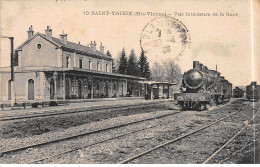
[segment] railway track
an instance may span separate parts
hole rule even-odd
[[[194,130],[192,131],[175,138],[167,141],[148,150],[144,151],[126,159],[119,162],[117,163],[120,164],[125,164],[130,162],[143,156],[147,155],[147,154],[152,152],[167,145],[171,144],[185,138],[194,134],[210,127],[228,118],[229,118],[234,115],[238,113],[238,111],[232,113],[227,116],[221,118],[209,124],[199,128],[200,129]],[[205,161],[206,163],[215,155],[212,155],[212,157],[209,157],[208,160]],[[245,107],[249,105],[247,105],[244,107],[241,108],[247,108]],[[242,130],[238,131],[241,133]],[[244,129],[245,127],[241,128]],[[256,115],[255,113],[254,117]],[[250,120],[251,121],[253,118]],[[225,145],[227,145],[226,143]],[[215,154],[217,154],[216,152]]]
[[[159,116],[154,117],[137,121],[130,122],[128,123],[110,127],[84,133],[78,135],[70,136],[46,142],[34,144],[35,145],[30,145],[23,147],[22,147],[15,149],[6,150],[0,153],[1,157],[2,156],[6,154],[9,154],[21,151],[30,148],[35,148],[43,146],[50,144],[77,138],[104,131],[121,127],[150,120],[156,119],[180,113],[180,111],[176,111],[176,112]],[[118,135],[93,143],[84,145],[84,146],[77,147],[54,154],[49,156],[43,157],[40,158],[30,162],[25,162],[28,163],[36,163],[59,156],[81,149],[99,144],[128,135],[134,133],[151,128],[162,125],[162,124],[159,124],[159,125],[132,131],[131,132]],[[233,113],[214,122],[210,124],[199,129],[199,131],[204,129],[214,124],[230,117],[236,113],[235,111],[234,113]],[[179,139],[176,139],[176,141],[191,135],[197,132],[192,132],[194,133],[182,135]],[[165,124],[169,123],[168,122],[166,123],[162,123]]]
[[[85,132],[87,133],[81,133],[76,135],[68,136],[52,140],[44,142],[37,143],[29,145],[23,146],[24,147],[15,148],[7,150],[1,151],[0,154],[1,158],[4,155],[13,153],[24,150],[31,148],[33,148],[43,146],[54,143],[57,143],[63,141],[79,138],[85,136],[92,134],[93,134],[109,130],[118,128],[123,127],[134,124],[139,123],[146,121],[152,120],[165,117],[167,116],[174,115],[181,112],[182,111],[177,111],[170,113],[161,115],[148,118],[135,121],[133,121],[123,124],[112,126],[96,130]],[[72,151],[75,150],[74,148]]]
[[[130,132],[114,136],[115,137],[108,138],[94,143],[83,145],[85,146],[82,146],[71,149],[51,155],[52,156],[47,156],[33,161],[29,162],[31,164],[38,163],[42,161],[50,159],[50,160],[55,157],[62,156],[64,154],[65,154],[76,151],[81,149],[81,150],[85,148],[99,144],[110,141],[111,140],[115,139],[135,133],[146,130],[157,127],[163,125],[168,124],[173,121],[169,121],[165,123],[161,123],[157,125],[148,127],[149,128],[144,128],[136,130],[134,130]],[[224,119],[224,118],[220,120],[218,121],[220,121]],[[232,115],[235,114],[234,112]]]
[[[136,108],[146,106],[154,105],[162,103],[165,103],[165,101],[160,101],[158,102],[147,103],[137,104],[120,105],[114,106],[97,107],[85,108],[76,108],[76,111],[68,111],[71,109],[66,109],[65,112],[61,112],[57,111],[55,112],[51,111],[46,113],[32,114],[28,114],[16,117],[17,116],[10,116],[0,117],[0,122],[7,121],[11,121],[23,119],[33,118],[40,117],[44,117],[60,115],[70,114],[77,113],[88,112],[92,111],[96,111],[110,109],[120,109]],[[74,109],[73,107],[72,109]]]
[[[250,122],[252,122],[256,115],[259,113],[260,109],[260,107],[257,111],[249,121],[245,121],[244,123],[245,125],[231,138],[223,145],[216,151],[211,155],[204,161],[203,162],[202,164],[207,164],[211,160],[220,152],[230,143],[248,126]]]
[[[99,141],[89,144],[88,144],[78,147],[67,150],[53,155],[44,157],[41,158],[30,162],[27,164],[32,164],[40,162],[46,160],[51,159],[55,157],[60,156],[64,154],[65,154],[76,151],[80,149],[82,149],[99,144],[113,140],[118,138],[132,134],[138,132],[146,130],[153,128],[170,123],[171,122],[173,121],[170,121],[168,122],[161,123],[156,125],[143,128],[136,130],[130,131],[130,132],[118,135]],[[175,114],[177,114],[176,112]],[[169,114],[168,116],[170,116]]]

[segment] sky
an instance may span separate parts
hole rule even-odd
[[[53,36],[58,37],[63,31],[68,34],[69,41],[86,45],[92,41],[96,41],[98,49],[101,41],[105,47],[105,51],[109,50],[113,57],[117,57],[118,54],[124,47],[128,56],[132,48],[139,57],[141,49],[140,39],[143,39],[143,34],[147,27],[156,20],[162,20],[166,17],[155,15],[147,15],[148,12],[165,14],[173,20],[179,20],[185,27],[188,31],[190,39],[183,52],[181,57],[177,60],[175,59],[180,51],[180,46],[175,45],[178,43],[171,43],[171,51],[166,53],[162,52],[163,46],[156,47],[146,54],[151,65],[156,61],[160,62],[171,57],[180,66],[183,72],[192,68],[192,61],[199,61],[211,69],[215,69],[218,65],[218,71],[235,86],[244,86],[249,84],[253,80],[257,81],[260,85],[260,47],[259,42],[260,38],[260,34],[257,28],[260,24],[259,16],[260,12],[260,0],[253,0],[253,15],[251,12],[251,4],[250,0],[199,0],[195,1],[189,0],[144,0],[140,1],[136,0],[128,1],[112,0],[58,1],[37,1],[26,0],[14,1],[2,0],[0,6],[0,34],[6,36],[13,36],[15,49],[27,39],[27,33],[29,26],[33,26],[34,31],[44,33],[47,26],[51,26],[53,32]],[[0,39],[0,66],[9,66],[10,62],[10,41],[7,39]],[[197,13],[209,13],[211,16],[196,16]],[[101,11],[109,12],[109,15],[95,15]],[[127,15],[114,15],[112,14],[120,11]],[[252,38],[251,20],[251,16],[253,16],[253,34]],[[178,40],[178,32],[173,28],[176,40]],[[141,16],[136,16],[139,12],[147,14]],[[163,30],[162,36],[167,36]],[[166,30],[164,26],[159,29]],[[151,36],[152,40],[157,37]],[[224,16],[219,16],[221,12]],[[254,45],[252,50],[252,40]]]

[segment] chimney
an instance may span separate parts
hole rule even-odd
[[[193,69],[200,69],[200,66],[199,61],[193,61]]]
[[[64,33],[64,30],[63,33],[59,35],[60,37],[60,41],[65,44],[67,44],[67,34]]]
[[[93,44],[91,40],[90,46],[90,49],[94,51],[95,53],[96,49],[96,45],[95,40]]]
[[[26,32],[28,32],[28,39],[30,39],[34,34],[33,28],[32,25],[28,28],[30,29]]]
[[[47,26],[47,29],[45,29],[45,33],[47,38],[52,38],[52,30],[50,26]]]
[[[102,46],[102,42],[101,41],[100,50],[104,55],[104,46]]]

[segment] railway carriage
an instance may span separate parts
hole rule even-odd
[[[239,88],[240,87],[235,87],[235,89],[233,89],[233,97],[236,98],[242,98],[244,95],[244,90]]]
[[[246,96],[249,101],[258,101],[260,97],[260,85],[257,85],[257,83],[253,81],[250,85],[246,86]]]
[[[190,70],[184,73],[183,78],[182,88],[183,92],[174,94],[174,98],[183,109],[191,109],[202,110],[206,109],[206,106],[211,106],[222,103],[229,100],[232,95],[232,84],[222,76],[220,74],[217,70],[210,70],[205,66],[197,61],[193,61],[193,69]]]

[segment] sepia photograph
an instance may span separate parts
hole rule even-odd
[[[260,30],[260,0],[134,0],[128,1],[114,0],[0,0],[0,164],[154,164],[260,164]]]

